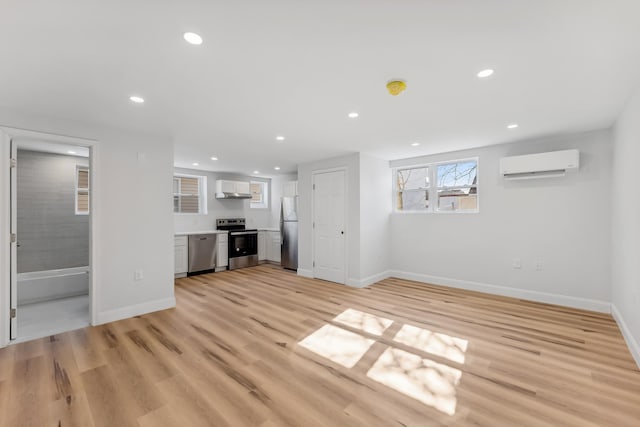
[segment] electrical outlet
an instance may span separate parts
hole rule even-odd
[[[519,258],[514,258],[512,263],[513,269],[521,269],[521,259]]]
[[[536,260],[534,266],[536,271],[542,271],[543,267],[542,261],[540,260]]]
[[[137,281],[143,280],[143,270],[141,269],[136,269],[134,272],[134,280]]]

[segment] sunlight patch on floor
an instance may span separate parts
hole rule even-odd
[[[388,319],[368,313],[349,308],[333,319],[334,321],[354,328],[359,329],[371,334],[381,336],[384,332],[393,322],[393,320]]]
[[[345,367],[350,368],[356,364],[369,349],[375,341],[364,337],[360,335],[332,325],[327,324],[299,342],[299,345],[313,352]]]
[[[414,348],[431,354],[436,355],[461,364],[465,362],[465,355],[468,345],[468,341],[463,339],[452,336],[442,333],[437,333],[418,327],[411,325],[403,325],[394,338],[394,341],[410,346]]]
[[[449,415],[454,415],[457,403],[456,394],[456,388],[463,373],[459,370],[395,348],[388,348],[380,357],[366,375],[376,381]]]

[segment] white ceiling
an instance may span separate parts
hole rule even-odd
[[[482,146],[551,134],[610,127],[640,77],[640,2],[636,0],[400,0],[246,1],[0,0],[0,106],[51,116],[107,124],[121,128],[170,135],[175,141],[175,165],[222,171],[272,173],[274,165],[282,166],[281,173],[294,171],[297,163],[359,151],[390,159]],[[385,83],[393,77],[407,80],[408,90],[397,98],[386,94]],[[198,33],[205,39],[202,46],[188,45],[181,37],[186,30]],[[491,78],[479,81],[475,73],[487,67],[497,70]],[[132,104],[127,98],[136,93],[147,100],[143,105]],[[359,111],[359,119],[347,119],[349,111]],[[521,124],[517,130],[505,129],[511,121]],[[279,133],[287,138],[280,144],[274,139]]]

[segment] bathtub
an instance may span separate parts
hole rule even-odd
[[[26,304],[61,298],[88,294],[89,288],[89,266],[43,271],[23,273],[18,273],[17,277],[18,299],[18,305]]]

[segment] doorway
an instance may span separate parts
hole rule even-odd
[[[11,157],[10,168],[4,169],[3,178],[0,204],[7,215],[0,225],[0,234],[8,236],[10,251],[0,253],[0,261],[5,272],[0,279],[0,292],[8,298],[0,309],[0,345],[31,340],[88,326],[92,323],[93,291],[93,232],[94,228],[92,162],[95,141],[10,128],[1,128],[0,135],[3,151]]]
[[[11,141],[15,162],[11,199],[16,208],[11,223],[15,223],[17,236],[15,256],[16,276],[12,289],[16,294],[16,323],[12,323],[11,340],[27,340],[89,326],[89,239],[90,209],[89,148],[60,144],[53,145],[34,140],[22,140],[18,138]]]
[[[313,174],[313,252],[314,256],[313,267],[313,276],[317,278],[343,284],[346,282],[346,258],[345,241],[346,205],[346,170],[337,170],[326,172],[318,172]]]

